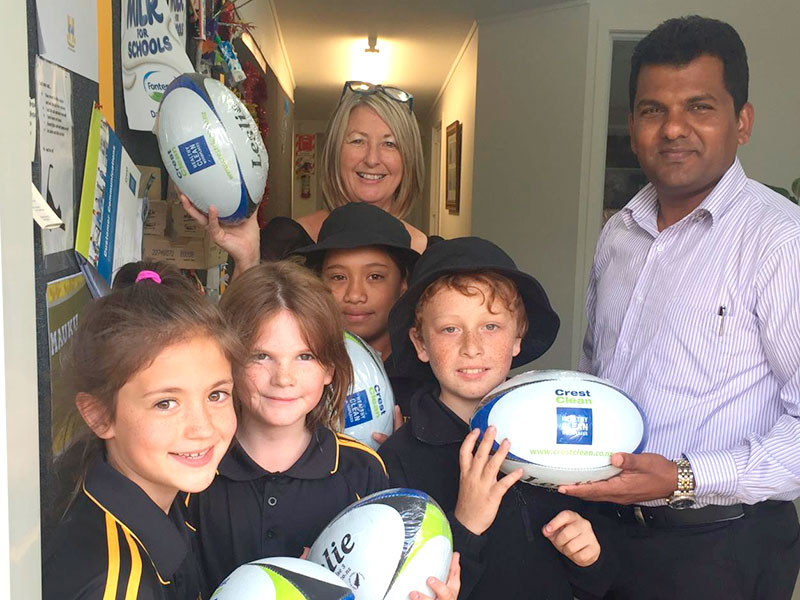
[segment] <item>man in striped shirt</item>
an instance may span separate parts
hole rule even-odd
[[[630,144],[650,182],[605,227],[598,242],[587,297],[588,326],[580,368],[614,382],[638,402],[646,416],[649,435],[644,454],[611,457],[623,473],[605,482],[560,488],[561,493],[612,503],[609,512],[620,524],[622,563],[629,566],[611,598],[790,598],[800,563],[800,526],[791,500],[800,494],[800,208],[746,176],[736,156],[738,146],[749,141],[754,112],[747,100],[748,70],[744,44],[730,25],[698,16],[667,20],[640,42],[633,55],[630,82]]]

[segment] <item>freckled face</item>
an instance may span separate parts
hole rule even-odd
[[[230,364],[215,341],[209,338],[198,337],[168,347],[161,351],[149,366],[134,374],[118,392],[113,422],[101,435],[105,442],[109,463],[144,490],[154,502],[167,511],[178,491],[200,492],[210,485],[216,470],[236,430],[236,417],[231,398],[233,384]]]
[[[268,428],[285,428],[296,429],[299,435],[305,427],[305,418],[320,402],[325,385],[331,383],[333,373],[319,362],[306,340],[294,315],[289,310],[281,310],[262,323],[246,372],[252,388],[251,401],[243,403],[243,418],[256,420]]]
[[[441,387],[441,398],[443,402],[476,403],[507,377],[513,358],[520,353],[521,339],[517,333],[517,319],[497,298],[490,308],[484,300],[489,291],[483,284],[474,284],[483,293],[467,296],[456,290],[445,288],[436,293],[423,307],[421,333],[412,328],[410,334],[420,360],[430,363],[433,372]]]
[[[394,135],[389,127],[372,108],[364,105],[358,105],[351,111],[340,153],[340,175],[349,200],[367,202],[389,211],[395,194],[403,175],[403,161]]]

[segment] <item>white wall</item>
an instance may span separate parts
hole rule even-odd
[[[421,125],[429,136],[431,128],[440,122],[442,131],[441,150],[439,225],[439,235],[447,239],[470,235],[472,230],[473,208],[473,169],[475,142],[476,83],[478,64],[478,31],[473,27],[454,65],[449,78],[431,112]],[[446,171],[446,126],[457,120],[462,124],[462,140],[460,198],[460,209],[458,214],[451,214],[444,208]],[[430,146],[430,141],[426,141],[426,151]],[[425,167],[430,169],[430,161]]]
[[[34,277],[31,200],[31,168],[28,150],[28,66],[26,60],[10,60],[4,69],[5,93],[0,96],[0,112],[5,118],[0,146],[0,179],[3,183],[3,200],[0,204],[0,273],[2,280],[0,291],[0,598],[41,598],[39,499],[39,454]],[[7,3],[4,15],[14,25],[5,34],[5,42],[16,48],[27,48],[26,10],[24,2]]]
[[[512,256],[520,267],[540,279],[562,321],[560,333],[552,349],[535,364],[537,368],[574,366],[571,343],[574,329],[573,316],[576,300],[584,295],[583,283],[576,281],[575,270],[579,242],[583,235],[579,221],[579,206],[589,20],[589,5],[581,2],[548,9],[535,10],[501,19],[480,22],[476,108],[473,207],[473,232],[498,244]]]
[[[244,41],[256,57],[262,57],[272,69],[284,91],[294,103],[295,84],[290,63],[284,44],[279,24],[272,0],[259,0],[251,2],[243,3],[242,7],[238,9],[243,21],[253,24],[251,41],[246,35]],[[257,48],[253,46],[252,39],[256,42]]]

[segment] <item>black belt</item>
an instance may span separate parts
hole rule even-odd
[[[704,525],[738,519],[762,509],[779,505],[784,502],[769,500],[752,505],[738,504],[728,506],[710,505],[700,508],[688,508],[679,510],[664,506],[653,507],[634,505],[609,505],[602,513],[615,520],[630,524],[659,529],[687,527]]]

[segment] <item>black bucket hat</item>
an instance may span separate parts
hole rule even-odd
[[[389,315],[389,327],[392,350],[391,358],[399,375],[428,379],[431,375],[430,365],[420,362],[409,336],[409,332],[415,320],[415,307],[424,290],[437,279],[450,274],[490,271],[506,276],[514,282],[521,296],[529,323],[528,329],[522,340],[520,353],[512,360],[512,368],[524,365],[544,354],[554,342],[560,325],[559,317],[552,308],[546,293],[540,283],[533,277],[519,270],[512,259],[500,248],[489,241],[476,237],[464,237],[439,242],[430,246],[422,255],[409,278],[407,290],[395,304]]]
[[[309,265],[319,265],[326,251],[350,249],[373,246],[380,246],[388,249],[403,261],[410,269],[419,257],[419,253],[411,249],[411,237],[401,221],[378,207],[362,202],[350,202],[333,210],[322,224],[317,243],[301,247],[291,253],[305,256]]]

